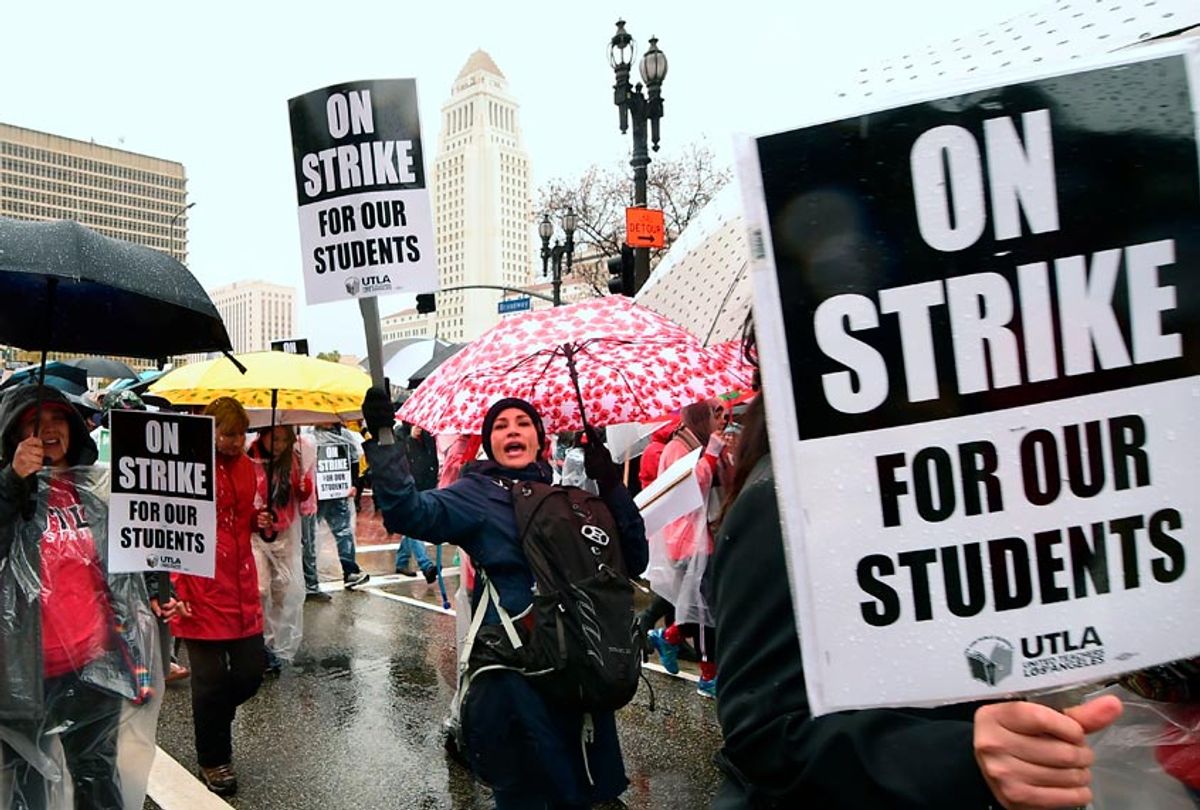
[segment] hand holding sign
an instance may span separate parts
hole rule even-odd
[[[1083,806],[1092,802],[1090,767],[1095,757],[1086,740],[1086,735],[1107,727],[1120,716],[1123,706],[1115,696],[1104,696],[1060,713],[1051,707],[1029,702],[1017,701],[992,704],[980,708],[975,715],[974,740],[975,758],[992,794],[1009,810],[1030,810]]]

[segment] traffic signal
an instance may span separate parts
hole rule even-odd
[[[434,293],[416,294],[416,309],[419,314],[428,314],[436,311],[436,302]]]
[[[630,246],[622,244],[620,255],[612,257],[607,260],[607,266],[610,277],[608,287],[610,294],[632,296],[634,295],[634,255],[633,250]]]

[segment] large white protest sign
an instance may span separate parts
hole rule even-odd
[[[111,437],[111,497],[109,509],[109,567],[116,572],[167,571],[213,577],[216,554],[216,526],[213,424],[212,417],[122,410],[113,410],[110,415]]]
[[[306,303],[311,304],[404,292],[423,292],[438,289],[438,283],[432,214],[426,180],[415,81],[411,79],[360,81],[331,86],[289,100],[305,285]]]
[[[1200,653],[1200,570],[1196,530],[1200,513],[1200,189],[1196,129],[1198,62],[1195,47],[1172,43],[1080,66],[1076,72],[1034,75],[746,142],[739,163],[754,263],[755,311],[776,476],[810,701],[816,714],[848,708],[953,702],[1091,681]]]

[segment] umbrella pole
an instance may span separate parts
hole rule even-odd
[[[576,348],[570,344],[563,344],[562,348],[566,359],[570,378],[572,382],[577,399],[584,432],[586,434],[590,433],[591,429],[588,424],[584,407],[584,403],[582,398],[575,361]]]
[[[45,375],[48,351],[47,346],[51,343],[53,325],[54,321],[53,317],[58,279],[52,276],[47,279],[46,339],[41,352],[37,386],[36,403],[34,419],[34,437],[38,436],[40,432],[40,420],[44,399]],[[21,511],[23,519],[31,521],[36,511],[37,488],[37,482],[35,478],[28,485],[28,497]]]
[[[271,448],[267,461],[267,500],[268,512],[273,523],[277,518],[274,510],[273,497],[275,459],[276,450],[274,436],[274,430],[276,426],[276,414],[278,389],[272,389],[271,398],[271,422],[270,426]],[[277,533],[272,529],[261,532],[265,542],[272,543],[277,539]]]
[[[56,277],[51,276],[47,280],[46,333],[46,339],[41,352],[38,376],[38,389],[37,394],[34,427],[34,436],[38,436],[40,431],[40,417],[44,398],[43,394],[48,351],[46,347],[52,342],[52,334],[54,319],[55,300],[58,281]]]

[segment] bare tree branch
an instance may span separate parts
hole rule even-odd
[[[591,166],[578,178],[554,178],[539,189],[535,206],[535,219],[540,221],[542,212],[549,212],[555,219],[569,207],[573,208],[578,217],[575,239],[577,255],[618,256],[625,234],[625,208],[632,205],[633,193],[632,171],[624,162],[610,167]],[[721,188],[732,178],[732,171],[727,167],[718,165],[711,149],[704,142],[685,145],[676,155],[654,157],[648,168],[647,195],[649,207],[663,209],[668,247]],[[604,261],[575,265],[576,278],[583,281],[599,296],[607,295],[607,273]],[[650,258],[653,267],[664,251],[655,251]]]

